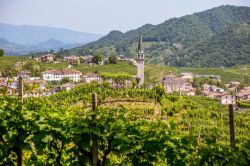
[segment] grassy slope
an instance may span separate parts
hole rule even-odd
[[[19,61],[25,61],[25,59],[20,57],[5,56],[1,57],[0,58],[0,71],[4,70],[9,69],[13,66],[13,64]]]

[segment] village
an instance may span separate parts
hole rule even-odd
[[[0,77],[0,88],[2,94],[13,95],[18,95],[18,90],[19,78],[22,78],[24,85],[24,97],[30,97],[49,96],[63,90],[68,91],[75,87],[85,83],[90,83],[94,81],[100,83],[107,82],[114,88],[132,88],[136,86],[146,86],[147,88],[151,88],[156,85],[161,85],[169,93],[176,93],[189,96],[201,95],[213,99],[218,100],[222,105],[235,104],[237,100],[244,101],[250,101],[250,86],[239,88],[240,82],[234,81],[224,85],[223,87],[207,83],[195,87],[194,84],[195,80],[200,79],[205,79],[219,83],[221,83],[220,76],[214,75],[201,75],[190,73],[181,73],[177,75],[170,73],[164,77],[158,80],[157,84],[146,84],[144,76],[144,51],[142,43],[142,37],[140,37],[137,50],[138,54],[136,60],[126,57],[122,55],[116,56],[116,60],[136,66],[137,70],[137,76],[126,77],[127,79],[119,82],[111,77],[106,77],[99,73],[88,73],[83,75],[80,71],[71,68],[72,65],[80,64],[82,63],[90,65],[104,65],[104,61],[97,61],[93,55],[89,55],[80,57],[73,55],[64,57],[63,60],[69,64],[68,68],[57,70],[49,70],[41,72],[40,77],[32,77],[31,71],[21,71],[17,73],[15,77]],[[34,60],[44,63],[58,63],[56,60],[55,55],[51,54],[47,54],[39,57],[33,57]]]

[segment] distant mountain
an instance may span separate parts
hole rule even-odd
[[[61,48],[67,49],[78,46],[83,45],[87,43],[92,42],[100,38],[101,36],[102,35],[74,31],[66,29],[39,26],[23,25],[13,25],[0,23],[0,38],[2,38],[8,40],[9,42],[25,46],[25,50],[31,48],[30,53],[37,49],[33,49],[38,47],[38,50],[51,50],[49,49],[57,50]],[[23,52],[19,52],[17,49],[14,54],[22,54]],[[4,46],[0,45],[0,49]],[[14,47],[10,49],[14,49]]]
[[[223,45],[228,45],[229,40],[227,40],[223,37],[234,34],[239,37],[232,37],[231,45],[237,44],[239,38],[243,39],[242,43],[248,42],[248,38],[234,32],[226,31],[230,27],[235,27],[236,29],[241,25],[250,23],[250,7],[242,7],[226,5],[214,8],[201,12],[177,18],[170,19],[160,24],[156,25],[147,24],[137,29],[124,33],[117,31],[113,31],[95,42],[90,43],[82,47],[80,47],[70,50],[76,54],[82,54],[96,50],[100,51],[107,55],[111,53],[110,49],[113,50],[118,54],[122,54],[135,57],[136,53],[136,46],[139,36],[143,36],[146,58],[147,62],[158,64],[170,64],[176,66],[200,66],[202,65],[198,62],[204,60],[203,53],[206,52],[206,56],[211,56],[210,53],[205,50],[201,50],[200,54],[196,56],[194,48],[197,49],[202,48],[197,45],[204,43],[210,45],[209,48],[215,47],[218,43],[212,41],[216,39],[220,43],[219,48],[214,52],[221,53],[224,51],[217,51],[220,49],[226,51],[227,47],[223,47]],[[216,60],[216,56],[207,60],[205,66],[219,66],[224,64],[228,66],[235,65],[235,63],[211,63]],[[233,59],[230,57],[240,55],[241,49],[236,49],[234,55],[230,54],[219,54],[224,57],[219,59]],[[242,58],[249,59],[244,56],[248,55],[244,53]],[[242,59],[236,63],[243,63]],[[250,47],[246,47],[247,51],[249,51]],[[250,63],[250,61],[245,61],[244,63]],[[198,60],[192,61],[193,58]],[[186,58],[181,58],[182,56]]]
[[[5,39],[1,38],[0,39],[0,48],[4,50],[6,56],[7,55],[21,55],[28,54],[34,52],[44,51],[45,50],[37,47],[27,46],[19,44],[13,43]]]
[[[66,29],[40,26],[22,25],[13,25],[0,23],[0,37],[8,40],[15,43],[27,45],[29,44],[33,45],[36,44],[52,39],[58,40],[62,42],[67,44],[70,43],[88,43],[96,40],[100,38],[102,36],[101,35],[82,32],[79,32]]]
[[[55,48],[60,48],[64,46],[66,44],[58,40],[52,39],[50,39],[41,43],[37,44],[38,47],[50,49]]]
[[[58,40],[52,39],[50,39],[46,41],[38,44],[37,43],[36,47],[47,50],[52,50],[57,51],[61,48],[68,49],[84,45],[81,43],[76,43],[70,44],[72,43],[66,44]]]

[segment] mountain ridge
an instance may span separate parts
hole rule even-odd
[[[249,24],[250,22],[250,7],[243,6],[237,7],[239,6],[224,5],[207,10],[202,12],[198,12],[191,15],[188,15],[177,18],[172,18],[167,20],[162,23],[156,25],[146,24],[136,29],[123,33],[119,31],[112,31],[107,35],[94,42],[89,43],[82,47],[80,47],[70,50],[76,54],[84,54],[85,52],[89,52],[97,50],[108,56],[111,50],[117,54],[123,54],[134,58],[136,54],[135,47],[139,37],[142,36],[145,44],[145,51],[148,63],[165,64],[164,60],[170,57],[178,56],[179,51],[188,50],[189,47],[192,47],[199,43],[204,42],[213,36],[219,34],[224,29],[232,25]],[[171,64],[175,66],[179,64]]]
[[[101,35],[84,32],[81,32],[68,29],[64,28],[59,28],[43,26],[25,25],[14,25],[10,24],[0,23],[0,37],[8,40],[15,43],[20,44],[26,45],[33,44],[37,44],[48,40],[52,38],[58,40],[67,44],[72,43],[87,43],[98,39],[102,36]]]

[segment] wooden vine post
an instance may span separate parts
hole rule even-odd
[[[230,134],[230,143],[233,144],[235,140],[235,133],[234,118],[234,108],[232,104],[230,104],[229,107],[229,120]]]
[[[21,108],[22,109],[23,107],[23,87],[24,89],[23,82],[23,78],[21,77],[19,77],[18,88],[18,92]],[[22,164],[22,156],[23,156],[21,147],[17,146],[14,148],[14,150],[17,155],[17,166],[21,166]],[[20,137],[18,137],[18,141],[20,141]]]
[[[23,104],[23,78],[21,77],[19,77],[18,88],[18,93],[21,105]]]
[[[98,162],[98,142],[96,138],[95,139],[95,135],[92,139],[92,166],[97,166]],[[98,94],[94,93],[92,95],[92,111],[96,111],[97,105],[97,95]],[[92,117],[92,120],[94,120],[95,116],[94,114]]]

